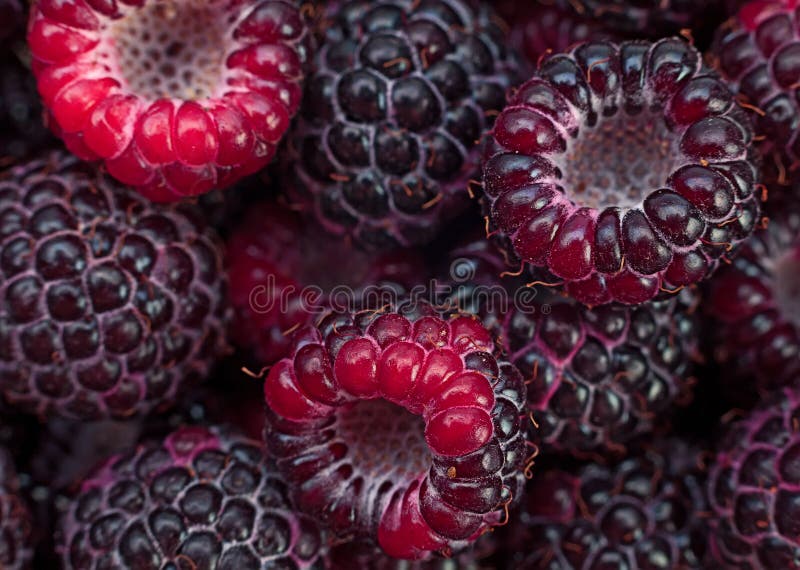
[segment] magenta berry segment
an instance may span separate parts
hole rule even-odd
[[[695,296],[686,291],[674,297],[633,307],[610,305],[589,309],[573,300],[537,290],[537,294],[525,311],[513,307],[504,318],[501,338],[509,358],[526,377],[528,385],[528,402],[539,427],[535,440],[547,451],[572,454],[581,457],[590,453],[619,454],[631,440],[653,431],[658,418],[663,418],[678,401],[685,400],[691,391],[693,362],[699,342],[699,320],[694,314]]]
[[[304,204],[327,230],[372,249],[429,242],[443,222],[468,204],[467,182],[478,175],[480,155],[477,145],[502,107],[506,90],[511,84],[515,66],[505,47],[502,31],[488,5],[456,0],[415,1],[411,0],[328,2],[326,17],[329,21],[306,86],[305,102],[291,141],[287,171],[296,200]]]
[[[704,475],[698,467],[700,454],[679,440],[657,441],[653,448],[633,455],[615,465],[588,464],[574,471],[555,470],[543,471],[530,482],[524,511],[509,532],[509,549],[516,568],[557,568],[561,570],[605,569],[653,570],[658,568],[696,570],[706,569],[705,560],[706,525],[702,517],[705,501],[703,489]]]
[[[533,78],[516,91],[497,120],[484,169],[484,184],[494,230],[510,241],[513,252],[528,265],[547,271],[543,280],[562,284],[570,295],[591,306],[614,301],[634,305],[705,279],[737,242],[751,234],[759,219],[759,206],[754,191],[757,176],[749,121],[721,80],[703,67],[699,52],[681,40],[667,39],[656,42],[587,43],[545,60]]]
[[[368,311],[354,314],[330,313],[317,328],[307,327],[296,332],[294,355],[277,363],[270,371],[265,383],[265,395],[269,410],[266,443],[293,488],[299,509],[323,518],[339,535],[366,537],[376,541],[388,555],[400,558],[426,558],[434,551],[450,551],[471,542],[502,519],[505,507],[521,493],[522,466],[526,453],[525,387],[517,368],[494,357],[494,339],[475,318],[461,315],[445,321],[427,305],[408,311]]]
[[[790,205],[770,218],[768,227],[758,232],[745,244],[729,266],[724,267],[709,283],[705,305],[715,322],[712,329],[713,354],[724,366],[724,380],[733,391],[732,395],[749,395],[751,400],[754,390],[763,393],[774,389],[793,385],[800,374],[800,213],[797,208]]]
[[[100,568],[149,568],[185,570],[265,570],[322,568],[323,539],[314,521],[293,511],[284,482],[265,459],[257,443],[218,428],[181,428],[161,442],[141,445],[132,452],[109,459],[87,479],[60,524],[61,553],[64,570],[86,570]]]
[[[0,449],[0,566],[5,570],[29,570],[33,554],[33,529],[34,523],[30,512],[19,492],[19,483],[12,456],[4,449]]]
[[[32,10],[28,36],[41,96],[52,118],[52,126],[73,153],[86,160],[103,160],[110,174],[156,201],[174,201],[226,186],[268,164],[299,105],[304,65],[308,57],[308,33],[297,6],[285,0],[248,0],[229,2],[218,0],[170,0],[166,2],[131,0],[40,0]]]
[[[789,570],[800,568],[800,533],[798,529],[798,506],[800,500],[800,439],[797,428],[800,423],[800,398],[795,390],[784,389],[777,392],[748,415],[731,425],[720,443],[709,474],[708,497],[712,514],[710,547],[715,560],[725,569],[758,570],[784,569]]]
[[[800,66],[797,61],[800,56],[800,8],[794,0],[756,0],[743,4],[733,25],[723,26],[712,53],[718,68],[741,98],[747,102],[758,134],[764,136],[765,152],[777,151],[780,160],[788,160],[790,165],[800,161],[800,138],[798,128],[800,124]]]
[[[158,207],[61,152],[10,169],[0,176],[0,319],[0,390],[9,402],[29,412],[80,419],[121,418],[171,405],[180,395],[182,388],[202,379],[226,348],[227,303],[219,240],[191,208],[183,206]]]

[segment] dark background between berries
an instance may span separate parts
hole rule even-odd
[[[693,351],[692,360],[681,365],[679,377],[668,379],[690,393],[651,414],[648,408],[635,410],[646,429],[628,427],[607,449],[591,448],[572,453],[549,441],[536,441],[542,450],[532,469],[528,498],[510,514],[506,525],[487,534],[451,560],[399,563],[386,557],[369,541],[331,543],[327,568],[384,570],[575,569],[602,548],[625,542],[624,552],[636,552],[664,528],[673,533],[674,547],[686,555],[665,568],[731,568],[750,570],[800,570],[800,541],[782,526],[798,512],[785,494],[774,513],[740,514],[729,506],[752,495],[754,486],[734,487],[765,449],[774,456],[788,456],[797,446],[797,363],[800,357],[800,322],[782,319],[779,332],[789,329],[796,337],[775,337],[775,321],[758,315],[740,326],[747,350],[739,362],[718,358],[732,332],[722,327],[709,296],[726,282],[712,280],[693,289],[698,301],[680,309],[700,326],[682,328]],[[29,416],[0,401],[0,444],[14,461],[12,471],[0,456],[0,567],[51,570],[60,568],[56,531],[59,519],[68,514],[83,481],[93,466],[142,442],[155,445],[179,427],[230,425],[259,441],[264,428],[262,380],[257,377],[264,364],[257,351],[243,344],[219,359],[203,383],[186,392],[168,409],[152,416],[86,422]],[[549,51],[562,52],[582,40],[652,40],[675,35],[695,45],[712,67],[719,58],[726,33],[737,28],[731,19],[747,0],[466,0],[466,4],[496,11],[505,22],[485,14],[501,32],[502,49],[517,59],[522,78],[526,78]],[[455,262],[470,268],[467,280],[455,279],[461,288],[446,299],[479,316],[496,335],[502,335],[508,323],[481,304],[471,303],[470,294],[479,286],[496,286],[512,292],[527,284],[518,264],[487,238],[477,184],[463,189],[464,210],[437,217],[438,232],[411,224],[427,244],[404,252],[413,270],[397,277],[400,292],[433,279],[451,280]],[[22,0],[0,0],[0,166],[3,170],[63,147],[45,126],[25,44],[25,22]],[[277,202],[287,208],[286,189],[293,176],[282,159],[224,191],[215,191],[192,201],[225,242],[239,230],[248,212]],[[768,144],[761,162],[767,216],[779,221],[784,213],[800,211],[800,178]],[[624,504],[631,508],[615,520],[594,503],[588,511],[575,507],[563,518],[569,495],[563,488],[574,481],[601,489],[612,505]],[[718,561],[703,545],[722,527],[725,540],[744,540],[744,555]],[[620,482],[640,471],[665,477],[641,495],[619,492]],[[753,370],[754,355],[773,346],[786,361],[768,379],[760,369]],[[788,493],[793,482],[769,463],[760,463],[760,474]],[[632,555],[633,565],[611,558],[594,568],[609,570],[660,568]],[[626,527],[623,522],[660,514],[659,532]],[[343,0],[301,3],[312,24],[326,6],[342,7]],[[781,417],[782,427],[758,439],[752,426],[771,417]],[[564,405],[547,421],[557,425],[584,421]],[[725,500],[707,502],[709,471],[716,487],[726,487]],[[577,527],[596,540],[589,546],[565,537]],[[299,233],[319,235],[318,221],[302,217]],[[658,312],[659,323],[670,315],[663,302],[639,310]],[[759,452],[745,450],[737,439],[760,442]],[[572,331],[560,329],[566,342],[584,343],[568,336]],[[716,466],[716,452],[725,456],[725,468]],[[28,566],[18,565],[32,549],[34,555]],[[278,156],[293,156],[285,141]],[[353,246],[349,241],[339,244],[344,256]],[[774,542],[758,533],[765,524]],[[734,262],[725,274],[748,264]],[[414,4],[435,5],[436,0],[421,0]],[[379,235],[374,242],[398,241]],[[788,241],[798,241],[796,225]],[[770,488],[758,490],[759,497],[770,494]],[[336,258],[314,262],[336,264]]]

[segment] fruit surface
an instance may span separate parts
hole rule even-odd
[[[346,303],[355,296],[355,290],[365,287],[390,290],[391,286],[410,287],[426,279],[425,263],[420,254],[412,250],[371,254],[358,250],[330,237],[312,221],[303,219],[299,214],[278,203],[269,202],[258,206],[248,213],[229,239],[227,245],[231,303],[235,310],[234,339],[240,346],[251,349],[262,366],[271,364],[288,354],[293,330],[319,318],[331,303]]]
[[[285,484],[264,459],[258,443],[212,428],[181,428],[158,444],[141,445],[132,452],[111,458],[83,483],[79,494],[61,523],[62,561],[65,570],[108,568],[174,568],[178,570],[263,570],[323,568],[320,556],[324,538],[311,519],[294,514],[285,492]]]
[[[307,207],[323,227],[336,235],[347,236],[369,250],[430,242],[444,221],[458,213],[468,202],[467,184],[479,171],[479,142],[503,104],[506,90],[511,84],[516,65],[504,45],[502,31],[488,5],[458,0],[381,0],[328,3],[324,36],[306,84],[305,102],[291,141],[287,167],[294,198]]]
[[[612,302],[637,304],[704,279],[718,266],[720,258],[752,232],[760,219],[755,190],[757,172],[749,120],[735,102],[729,88],[703,66],[699,52],[679,39],[667,39],[656,42],[586,43],[543,61],[535,76],[516,91],[496,122],[484,169],[484,184],[493,231],[510,241],[514,254],[536,270],[536,279],[563,286],[569,295],[591,306]]]
[[[298,507],[326,521],[336,534],[372,538],[390,556],[413,559],[430,557],[431,551],[450,552],[467,545],[500,521],[510,502],[522,492],[522,465],[526,455],[527,419],[523,410],[525,389],[520,373],[510,364],[496,360],[493,336],[472,316],[457,316],[445,321],[428,305],[410,303],[394,310],[331,313],[317,326],[297,330],[293,355],[272,366],[264,384],[268,408],[267,446],[276,455],[278,466],[292,486]]]
[[[681,441],[657,441],[650,450],[635,454],[614,466],[588,464],[573,471],[551,470],[543,472],[530,482],[525,511],[508,532],[514,568],[556,568],[560,570],[607,569],[650,570],[658,568],[705,570],[706,530],[702,514],[705,503],[703,491],[704,475],[697,465],[698,452]]]
[[[666,420],[677,402],[684,402],[691,396],[693,363],[698,351],[700,322],[696,314],[697,296],[687,291],[676,297],[632,307],[612,305],[589,309],[574,301],[539,289],[533,301],[524,308],[513,307],[502,321],[502,342],[509,359],[517,365],[527,380],[529,406],[538,425],[534,436],[545,452],[566,453],[584,457],[589,453],[612,454],[624,453],[626,444],[635,438],[651,433],[658,422]]]
[[[798,6],[794,0],[757,0],[743,4],[732,25],[723,26],[712,52],[714,62],[733,89],[747,104],[758,134],[764,137],[764,154],[775,152],[787,167],[800,160],[800,139],[798,135],[800,124],[800,106],[797,99],[800,94],[800,40]]]
[[[759,400],[757,393],[764,394],[772,390],[793,385],[800,374],[800,212],[794,204],[787,204],[782,210],[771,217],[767,228],[759,231],[745,244],[729,266],[724,267],[709,283],[705,305],[714,320],[710,337],[713,355],[723,364],[724,382],[739,405],[750,407]]]
[[[728,432],[720,443],[709,474],[708,497],[712,513],[710,547],[715,560],[725,568],[747,570],[800,569],[800,545],[797,510],[800,503],[800,458],[800,438],[797,433],[800,420],[800,400],[796,391],[785,389],[777,392],[757,409],[729,427]]]
[[[21,409],[44,416],[51,414],[79,419],[121,418],[162,408],[175,402],[182,388],[203,379],[218,356],[226,349],[227,308],[221,246],[215,234],[204,227],[193,209],[187,206],[158,207],[62,152],[56,152],[6,171],[0,179],[0,345],[0,387],[6,399]]]
[[[175,201],[226,186],[266,166],[299,106],[302,89],[303,67],[308,57],[308,31],[297,7],[285,0],[247,0],[231,2],[220,0],[117,1],[76,0],[40,0],[32,8],[28,36],[40,93],[51,118],[51,125],[73,153],[85,160],[103,160],[109,173],[157,202]]]

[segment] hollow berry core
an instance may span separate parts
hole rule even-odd
[[[797,326],[800,326],[800,248],[796,248],[782,256],[776,263],[774,271],[774,282],[773,286],[776,302],[782,313],[788,320]]]
[[[110,25],[111,49],[102,55],[116,62],[122,75],[132,90],[142,97],[154,100],[161,98],[176,98],[184,100],[198,100],[212,97],[223,70],[224,44],[228,23],[222,18],[214,3],[206,0],[175,0],[163,2],[149,2],[143,7],[129,10],[124,16]]]
[[[572,200],[580,206],[601,209],[614,206],[622,208],[635,207],[652,191],[664,186],[669,176],[677,167],[676,158],[680,156],[678,138],[669,130],[659,110],[645,110],[633,115],[622,111],[610,116],[602,117],[593,125],[582,128],[577,138],[568,141],[567,151],[556,162],[563,175],[563,185]]]
[[[358,402],[351,406],[344,406],[337,412],[340,437],[350,446],[349,456],[354,466],[371,480],[386,479],[397,481],[414,478],[427,472],[431,464],[431,455],[424,437],[425,424],[422,418],[411,413],[399,406],[383,400],[367,400]]]

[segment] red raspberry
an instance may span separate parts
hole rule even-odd
[[[387,554],[400,558],[425,558],[433,551],[448,551],[468,544],[502,519],[504,509],[521,491],[527,419],[524,413],[525,385],[515,366],[495,359],[493,338],[476,319],[460,315],[446,321],[426,305],[414,309],[330,314],[316,327],[307,327],[296,332],[294,353],[271,368],[265,383],[265,397],[269,407],[266,443],[293,489],[299,508],[322,518],[339,534],[375,539]]]
[[[549,271],[542,279],[562,283],[570,295],[591,306],[616,301],[634,305],[694,283],[708,276],[736,243],[751,234],[759,218],[759,206],[754,191],[756,175],[752,133],[746,114],[736,105],[728,88],[703,66],[699,52],[681,40],[667,39],[656,42],[586,43],[544,61],[532,79],[516,91],[494,125],[494,141],[484,168],[484,183],[495,231],[510,241],[514,254],[531,266]]]
[[[308,33],[297,8],[285,0],[225,2],[221,0],[40,0],[32,9],[28,37],[41,96],[52,118],[52,127],[73,153],[86,160],[103,160],[110,174],[156,201],[171,201],[223,187],[267,165],[299,104]]]

